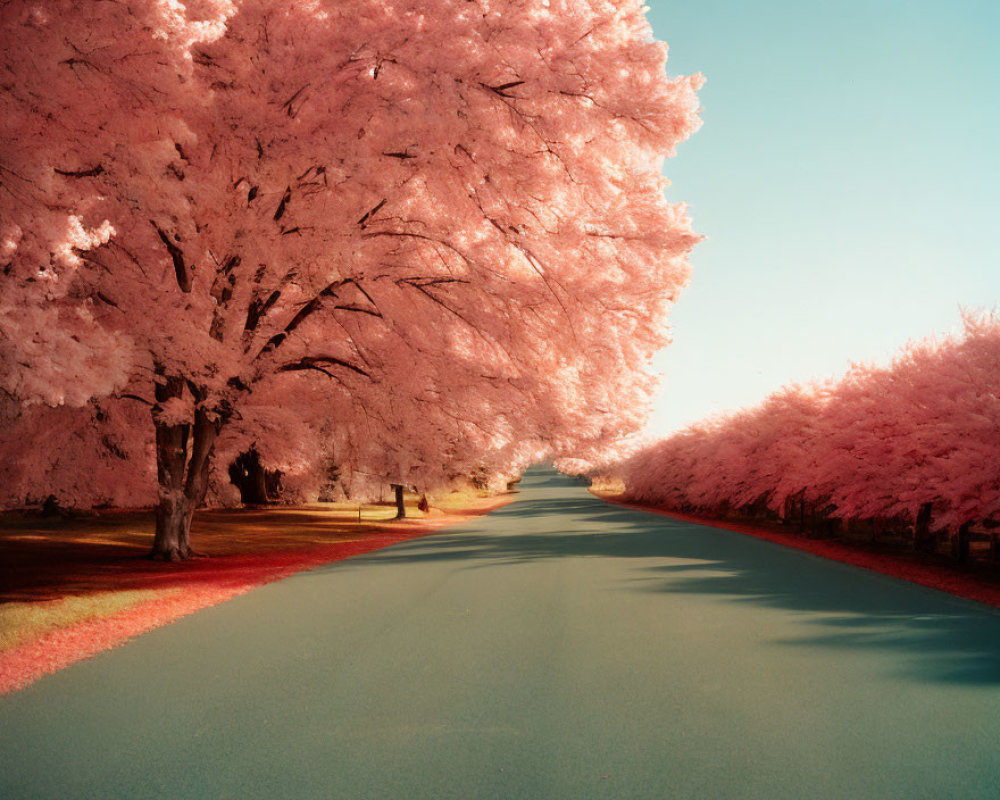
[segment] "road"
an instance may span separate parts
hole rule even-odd
[[[0,700],[0,798],[314,798],[497,799],[676,798],[998,798],[1000,789],[1000,614],[987,607],[749,537],[604,504],[570,478],[539,471],[528,473],[515,503],[458,528],[295,576],[175,623]]]

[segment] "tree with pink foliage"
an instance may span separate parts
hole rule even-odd
[[[932,527],[951,532],[957,556],[967,555],[969,524],[1000,519],[1000,319],[996,314],[966,315],[963,335],[912,343],[886,368],[857,364],[837,383],[781,390],[759,407],[697,425],[643,449],[620,466],[628,497],[639,502],[715,514],[760,503],[782,517],[790,514],[789,503],[829,509],[829,516],[843,520],[903,519],[914,526],[916,545],[926,547]]]
[[[299,449],[304,431],[334,428],[358,453],[335,453],[338,460],[376,451],[402,475],[430,471],[451,458],[499,460],[598,448],[635,429],[649,395],[648,358],[667,341],[666,314],[688,276],[687,253],[696,241],[683,207],[666,203],[660,163],[698,126],[696,91],[701,78],[666,78],[666,46],[653,40],[640,2],[529,0],[497,6],[489,2],[280,2],[276,0],[88,3],[15,0],[0,7],[4,91],[0,99],[0,387],[21,403],[82,406],[103,397],[147,405],[152,414],[158,487],[155,557],[187,558],[191,517],[206,495],[215,448],[234,449],[261,435]]]
[[[0,400],[0,507],[36,505],[51,499],[64,508],[106,506],[149,506],[155,503],[155,455],[147,412],[134,402],[106,398],[91,401],[80,407],[65,405],[53,408],[40,404],[25,406],[9,400]]]

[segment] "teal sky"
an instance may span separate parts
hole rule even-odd
[[[697,230],[708,237],[693,253],[694,278],[673,312],[674,342],[654,363],[666,375],[649,427],[660,435],[714,412],[755,404],[783,384],[843,373],[852,361],[885,361],[908,340],[953,330],[959,323],[959,308],[988,309],[1000,304],[1000,0],[959,0],[946,3],[917,0],[797,0],[650,0],[650,17],[656,36],[670,45],[669,74],[703,73],[709,81],[701,92],[704,126],[666,165],[670,200],[688,202]]]

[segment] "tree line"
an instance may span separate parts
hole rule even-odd
[[[701,514],[775,520],[813,532],[903,535],[919,550],[934,551],[940,546],[962,561],[969,557],[971,533],[976,530],[990,538],[989,558],[1000,563],[997,529],[1000,524],[1000,318],[996,313],[966,314],[961,334],[911,343],[887,366],[856,364],[838,380],[782,388],[759,406],[700,422],[638,451],[617,467],[629,500]]]

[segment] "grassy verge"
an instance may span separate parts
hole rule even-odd
[[[395,506],[330,503],[302,506],[201,512],[196,516],[191,535],[196,548],[209,557],[171,565],[144,559],[152,543],[153,519],[149,512],[109,512],[72,518],[43,519],[32,515],[0,514],[0,695],[23,687],[40,677],[179,617],[293,573],[426,534],[489,511],[511,500],[508,496],[486,496],[472,492],[457,492],[433,499],[428,513],[416,509],[417,497],[407,498],[407,520],[394,520]]]

